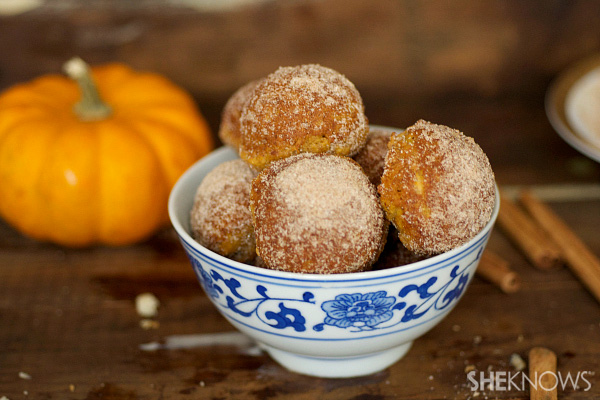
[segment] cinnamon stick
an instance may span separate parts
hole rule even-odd
[[[557,400],[557,387],[558,385],[556,372],[557,370],[557,358],[554,352],[546,348],[540,347],[534,347],[529,352],[529,378],[532,383],[530,386],[530,400]]]
[[[500,208],[497,222],[500,228],[506,233],[508,237],[522,252],[535,267],[539,269],[546,270],[562,265],[561,254],[555,243],[549,238],[545,231],[538,226],[535,221],[519,208],[513,201],[509,200],[507,196],[500,195]]]
[[[485,250],[482,255],[478,266],[476,272],[479,276],[500,288],[504,293],[515,293],[521,288],[521,280],[519,275],[511,269],[508,262],[495,253],[489,250]]]
[[[521,195],[521,202],[535,220],[552,238],[556,243],[560,250],[568,266],[577,277],[595,297],[600,303],[600,261],[589,249],[585,244],[568,226],[563,220],[559,217],[545,204],[528,191],[524,191]]]

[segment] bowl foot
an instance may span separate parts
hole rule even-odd
[[[259,344],[277,362],[289,370],[301,374],[325,378],[348,378],[369,375],[380,371],[395,363],[407,353],[413,343],[411,341],[400,346],[380,352],[353,357],[315,357],[290,353],[264,344]]]

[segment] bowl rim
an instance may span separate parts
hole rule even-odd
[[[495,197],[493,210],[489,220],[483,228],[471,239],[465,243],[451,250],[417,262],[384,269],[349,273],[331,274],[300,273],[263,268],[229,259],[203,246],[194,239],[177,217],[176,205],[185,187],[189,186],[191,178],[199,168],[220,158],[226,153],[230,153],[233,149],[227,146],[222,146],[197,161],[182,174],[175,184],[169,196],[168,205],[168,212],[171,223],[187,251],[193,250],[198,253],[225,267],[257,277],[290,281],[298,281],[332,283],[354,281],[368,281],[408,274],[438,266],[443,263],[451,264],[458,258],[486,240],[491,232],[497,218],[500,206],[500,193],[497,185],[495,182]],[[396,131],[400,129],[374,125],[370,127]]]

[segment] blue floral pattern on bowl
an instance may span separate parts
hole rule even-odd
[[[307,330],[307,314],[321,313],[320,322],[312,325],[312,332],[322,332],[328,327],[348,330],[350,332],[359,332],[386,329],[421,318],[431,312],[444,310],[460,298],[469,281],[471,266],[477,263],[483,250],[483,245],[473,252],[476,256],[469,262],[462,265],[458,263],[451,268],[443,268],[434,276],[430,276],[421,284],[405,284],[394,292],[383,290],[337,294],[334,298],[316,303],[314,293],[308,289],[295,298],[288,296],[271,296],[265,286],[260,284],[244,287],[238,278],[226,276],[208,263],[204,265],[196,258],[190,257],[191,262],[205,292],[221,309],[238,318],[258,317],[265,329],[285,330],[289,329],[295,332],[303,332]],[[439,281],[444,284],[436,286]]]
[[[355,327],[359,329],[368,328],[372,328],[381,323],[390,320],[393,316],[393,312],[392,307],[397,300],[393,297],[388,297],[386,291],[379,291],[362,294],[358,293],[348,294],[343,294],[336,296],[334,300],[329,300],[322,303],[321,308],[327,315],[324,320],[324,324],[335,326],[341,328]]]

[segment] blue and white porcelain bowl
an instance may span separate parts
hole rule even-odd
[[[304,374],[322,377],[351,377],[371,374],[386,368],[404,356],[413,342],[437,324],[455,307],[474,275],[478,263],[492,229],[499,208],[498,193],[492,218],[482,231],[468,243],[451,251],[416,263],[383,270],[333,275],[302,274],[270,270],[240,263],[221,256],[200,245],[191,237],[189,219],[196,189],[205,175],[217,165],[237,157],[233,150],[223,147],[205,157],[190,168],[175,185],[169,198],[169,212],[171,220],[204,291],[220,312],[233,326],[253,339],[278,362],[289,370]]]

